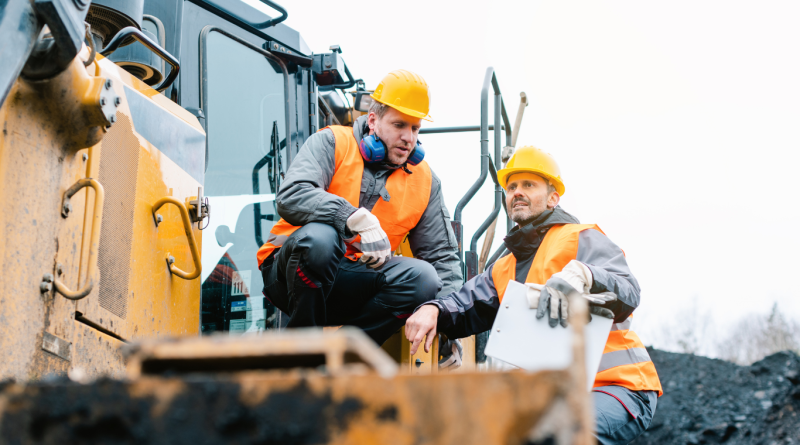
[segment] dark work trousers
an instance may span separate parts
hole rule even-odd
[[[290,317],[287,327],[331,326],[348,325],[359,327],[380,346],[403,325],[410,314],[420,305],[435,298],[443,285],[433,266],[426,262],[412,258],[394,257],[377,269],[370,268],[360,262],[345,258],[345,244],[334,227],[319,223],[309,223],[296,231],[261,266],[265,295],[273,304]]]

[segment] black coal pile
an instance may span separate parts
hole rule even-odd
[[[634,441],[634,445],[697,444],[724,444],[745,445],[800,444],[800,356],[790,352],[777,353],[749,366],[739,366],[725,361],[686,354],[680,354],[648,349],[658,371],[665,393],[658,401],[656,413],[648,431]]]

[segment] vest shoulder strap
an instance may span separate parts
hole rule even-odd
[[[364,163],[362,158],[354,136],[352,127],[338,126],[329,126],[328,128],[333,132],[335,139],[335,170],[329,186],[327,190],[328,192],[346,199],[349,203],[355,207],[359,207],[359,202],[361,179],[363,175]]]
[[[603,232],[596,224],[565,224],[551,227],[538,249],[526,278],[526,282],[545,284],[554,273],[560,272],[567,263],[577,257],[579,235],[582,231],[592,229]],[[501,302],[509,282],[515,279],[516,269],[516,259],[512,253],[501,258],[494,263],[492,270],[492,279]]]
[[[577,258],[579,234],[585,230],[594,229],[604,233],[596,224],[564,224],[551,227],[537,251],[527,277],[527,282],[543,284],[554,274],[561,271],[568,262]]]
[[[500,301],[501,303],[508,285],[509,281],[515,279],[516,263],[516,259],[513,254],[510,253],[497,260],[492,267],[492,279]]]

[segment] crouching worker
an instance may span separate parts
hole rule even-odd
[[[424,152],[417,139],[422,119],[429,120],[429,87],[419,75],[403,70],[398,70],[386,75],[372,96],[374,101],[367,116],[359,117],[352,127],[330,126],[309,137],[292,162],[277,194],[277,210],[282,219],[274,225],[265,244],[258,250],[258,261],[264,284],[264,294],[277,308],[289,315],[288,327],[352,325],[361,328],[380,345],[400,328],[414,309],[424,302],[454,291],[462,281],[455,241],[438,179],[424,160]],[[391,256],[407,235],[415,259]]]
[[[427,334],[426,351],[437,330],[452,338],[460,338],[486,331],[491,328],[509,281],[544,285],[536,310],[538,318],[549,317],[550,327],[566,326],[567,311],[566,296],[573,294],[604,294],[605,299],[590,303],[590,312],[595,316],[605,316],[614,320],[593,388],[593,397],[596,414],[596,438],[603,444],[627,444],[647,429],[654,415],[658,396],[662,394],[660,382],[653,363],[639,338],[630,328],[632,311],[639,305],[640,294],[639,285],[627,265],[623,251],[607,238],[597,225],[581,224],[558,206],[564,187],[557,164],[551,156],[533,147],[522,147],[514,155],[506,168],[498,172],[498,181],[507,190],[506,201],[509,217],[518,225],[503,239],[509,254],[504,256],[457,291],[421,306],[406,322],[406,337],[412,342],[411,353],[415,352]]]

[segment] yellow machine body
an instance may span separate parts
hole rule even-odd
[[[419,348],[415,354],[410,354],[411,343],[405,339],[405,326],[391,337],[381,346],[383,350],[400,364],[401,371],[416,375],[436,374],[439,370],[438,365],[442,352],[438,350],[439,342],[434,340],[432,349],[426,352],[423,347]],[[475,358],[475,335],[460,339],[462,347],[462,363],[460,367],[448,372],[464,373],[478,370]],[[407,238],[405,238],[393,255],[413,258],[413,253]]]
[[[193,115],[101,56],[86,68],[83,63],[89,52],[85,49],[67,70],[50,80],[35,82],[18,79],[0,111],[3,131],[0,135],[0,191],[4,196],[0,222],[0,257],[4,272],[0,277],[0,378],[30,379],[77,369],[92,374],[120,375],[124,365],[117,349],[123,341],[145,337],[197,335],[199,331],[200,280],[179,278],[171,269],[199,273],[199,250],[191,248],[181,213],[195,212],[201,184],[206,133]],[[64,193],[85,178],[92,178],[102,192],[102,206],[94,207],[98,193],[91,187],[83,187],[67,200]],[[107,127],[101,111],[119,97],[111,127]],[[175,204],[163,205],[154,216],[153,205],[166,196],[185,206],[183,211]],[[186,221],[197,246],[202,235],[197,222]],[[73,301],[64,295],[78,295],[81,290],[91,289],[85,297]]]

